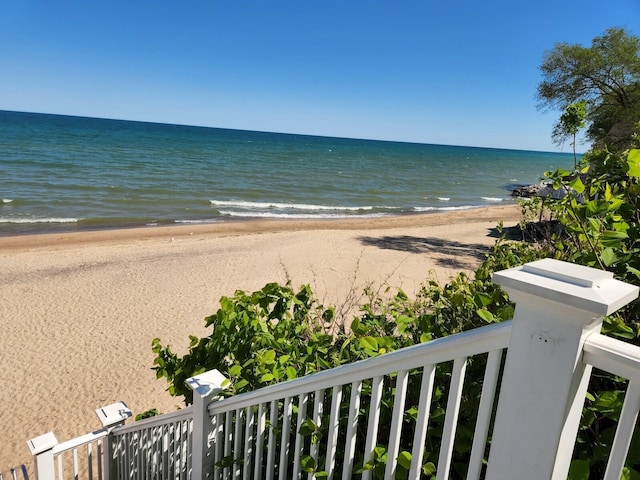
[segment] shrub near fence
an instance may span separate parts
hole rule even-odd
[[[610,273],[551,260],[544,260],[494,274],[494,278],[517,303],[513,323],[504,322],[403,349],[250,392],[225,397],[221,395],[229,385],[224,376],[213,370],[188,379],[194,403],[186,434],[174,428],[167,443],[156,442],[149,423],[114,428],[109,434],[104,478],[220,478],[299,478],[304,474],[317,477],[416,478],[437,474],[438,478],[460,477],[497,479],[582,478],[585,473],[572,456],[591,371],[594,367],[627,379],[626,392],[604,475],[607,480],[633,476],[633,456],[628,455],[640,405],[640,348],[601,335],[602,318],[637,297],[639,288],[614,280]],[[484,351],[489,355],[477,414],[460,410],[466,366]],[[470,457],[456,466],[455,452],[468,449],[459,433],[465,416],[476,417]],[[433,398],[440,387],[446,398],[441,433],[433,446],[427,442],[437,408]],[[55,478],[52,448],[36,457],[40,480]],[[494,423],[490,417],[495,408],[491,393],[497,382],[502,349],[508,345]],[[408,388],[412,375],[421,386],[417,411],[412,416]],[[443,385],[432,383],[439,364],[453,363]],[[162,458],[164,448],[176,468],[153,470],[154,458]],[[485,429],[492,438],[486,471],[484,461],[487,452]],[[389,423],[386,429],[384,423],[385,398],[389,398]],[[169,416],[149,420],[166,424]],[[124,439],[125,448],[118,447],[115,438]],[[358,465],[357,452],[363,452],[362,466]]]

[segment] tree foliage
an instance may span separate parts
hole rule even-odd
[[[556,144],[563,144],[567,138],[572,138],[572,144],[574,160],[574,169],[577,165],[576,144],[576,138],[579,131],[586,126],[586,102],[583,100],[571,104],[566,107],[565,111],[561,116],[559,122],[555,127],[552,136]]]
[[[604,150],[593,150],[584,156],[579,175],[570,175],[569,171],[559,170],[547,173],[555,188],[569,193],[561,199],[546,205],[563,228],[560,233],[549,240],[549,246],[556,249],[562,257],[571,262],[611,271],[621,280],[633,284],[640,285],[640,150],[634,149],[619,154]],[[640,322],[640,303],[636,301],[621,312],[628,330],[617,332],[618,336],[637,339]]]
[[[594,38],[590,47],[585,47],[577,44],[559,43],[552,49],[545,53],[541,67],[543,78],[538,87],[537,96],[540,102],[540,107],[565,111],[569,105],[581,101],[585,102],[587,109],[588,130],[587,135],[596,147],[606,146],[618,150],[622,150],[631,146],[628,142],[637,121],[640,117],[640,37],[630,35],[622,28],[610,28],[601,36]],[[559,123],[555,128],[563,131]]]

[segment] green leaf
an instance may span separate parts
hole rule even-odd
[[[621,224],[616,224],[616,228],[619,228],[619,230],[608,230],[603,232],[602,237],[606,239],[613,240],[619,240],[617,241],[625,240],[629,237],[626,231],[628,229],[628,225],[625,223],[619,223]]]
[[[228,372],[230,376],[240,376],[242,372],[242,368],[240,365],[236,364],[230,367]]]
[[[640,472],[631,469],[627,467],[624,467],[622,472],[621,479],[622,480],[640,480]]]
[[[434,475],[436,472],[436,468],[434,463],[432,462],[426,462],[422,467],[422,471],[427,475]]]
[[[601,252],[600,257],[605,266],[610,266],[616,263],[619,259],[615,252],[614,252],[612,248],[606,248]]]
[[[630,266],[631,265],[626,265],[626,269],[628,273],[630,273],[634,275],[639,279],[640,279],[640,270]]]
[[[312,435],[317,430],[317,426],[315,422],[307,417],[302,423],[299,429],[299,434],[306,437]]]
[[[379,348],[378,340],[375,338],[370,336],[366,336],[366,337],[361,338],[361,344],[364,349],[373,350],[371,351],[377,352]]]
[[[611,390],[611,391],[600,392],[599,396],[596,402],[596,406],[605,409],[616,410],[620,410],[622,406],[624,396],[623,392],[615,390],[616,391]]]
[[[575,177],[569,184],[570,187],[575,190],[576,193],[581,194],[585,191],[585,187],[583,183],[580,178],[581,177]]]
[[[475,294],[474,298],[474,302],[479,308],[485,307],[493,302],[493,298],[489,295],[485,293],[479,292]]]
[[[305,455],[300,458],[300,464],[303,471],[307,473],[313,473],[313,471],[315,467],[315,462],[313,458],[309,455]]]
[[[482,309],[477,309],[479,310],[476,310],[477,315],[486,322],[491,323],[495,321],[495,319],[494,315],[490,312],[486,310]]]
[[[379,460],[387,459],[386,458],[387,454],[387,450],[386,447],[378,445],[374,449],[374,459]]]
[[[585,460],[573,460],[570,465],[568,480],[588,480],[590,474],[589,461]]]
[[[274,379],[274,375],[271,373],[266,373],[261,377],[260,381],[263,382],[269,382],[273,380]]]
[[[279,361],[280,365],[284,365],[289,361],[290,357],[290,355],[281,355],[278,359],[278,363]]]
[[[350,327],[353,333],[357,336],[362,336],[366,334],[367,333],[367,329],[358,318],[355,318],[351,324]]]
[[[628,172],[627,172],[629,176],[636,178],[640,177],[640,149],[633,149],[629,151],[628,158],[627,157]]]
[[[597,218],[589,217],[587,220],[589,224],[590,229],[594,231],[595,232],[599,232],[601,228],[601,221]]]
[[[263,362],[268,365],[275,363],[276,353],[274,350],[268,350],[264,352],[262,359]]]
[[[601,214],[606,213],[609,209],[609,203],[605,200],[592,200],[586,203],[586,207],[589,213],[594,214]]]
[[[406,470],[409,470],[411,467],[411,461],[412,457],[410,452],[405,451],[401,451],[398,456],[397,460],[399,465]]]

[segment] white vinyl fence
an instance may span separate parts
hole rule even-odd
[[[12,480],[29,480],[28,468],[24,465],[19,466],[21,467],[13,468],[9,469],[9,471],[6,475],[7,480],[11,479]],[[0,470],[0,480],[5,480],[5,475]]]
[[[602,319],[638,297],[638,288],[612,279],[611,273],[551,260],[543,260],[494,274],[494,281],[503,287],[517,304],[513,320],[425,343],[237,396],[220,398],[226,379],[215,370],[193,377],[187,382],[194,391],[193,407],[128,425],[120,425],[126,416],[120,406],[102,430],[59,445],[51,433],[30,441],[39,480],[77,478],[79,461],[90,479],[261,479],[342,478],[425,478],[434,473],[436,478],[500,479],[565,479],[568,473],[589,381],[594,367],[627,380],[624,401],[604,479],[620,479],[640,409],[640,348],[600,334]],[[72,455],[71,478],[58,461],[64,455]],[[483,387],[477,392],[468,378],[470,371]]]

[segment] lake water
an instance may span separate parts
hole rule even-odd
[[[167,224],[218,222],[246,218],[340,218],[385,216],[478,207],[514,201],[509,197],[514,186],[537,183],[545,171],[573,166],[571,154],[307,136],[41,114],[0,111],[0,235]]]

